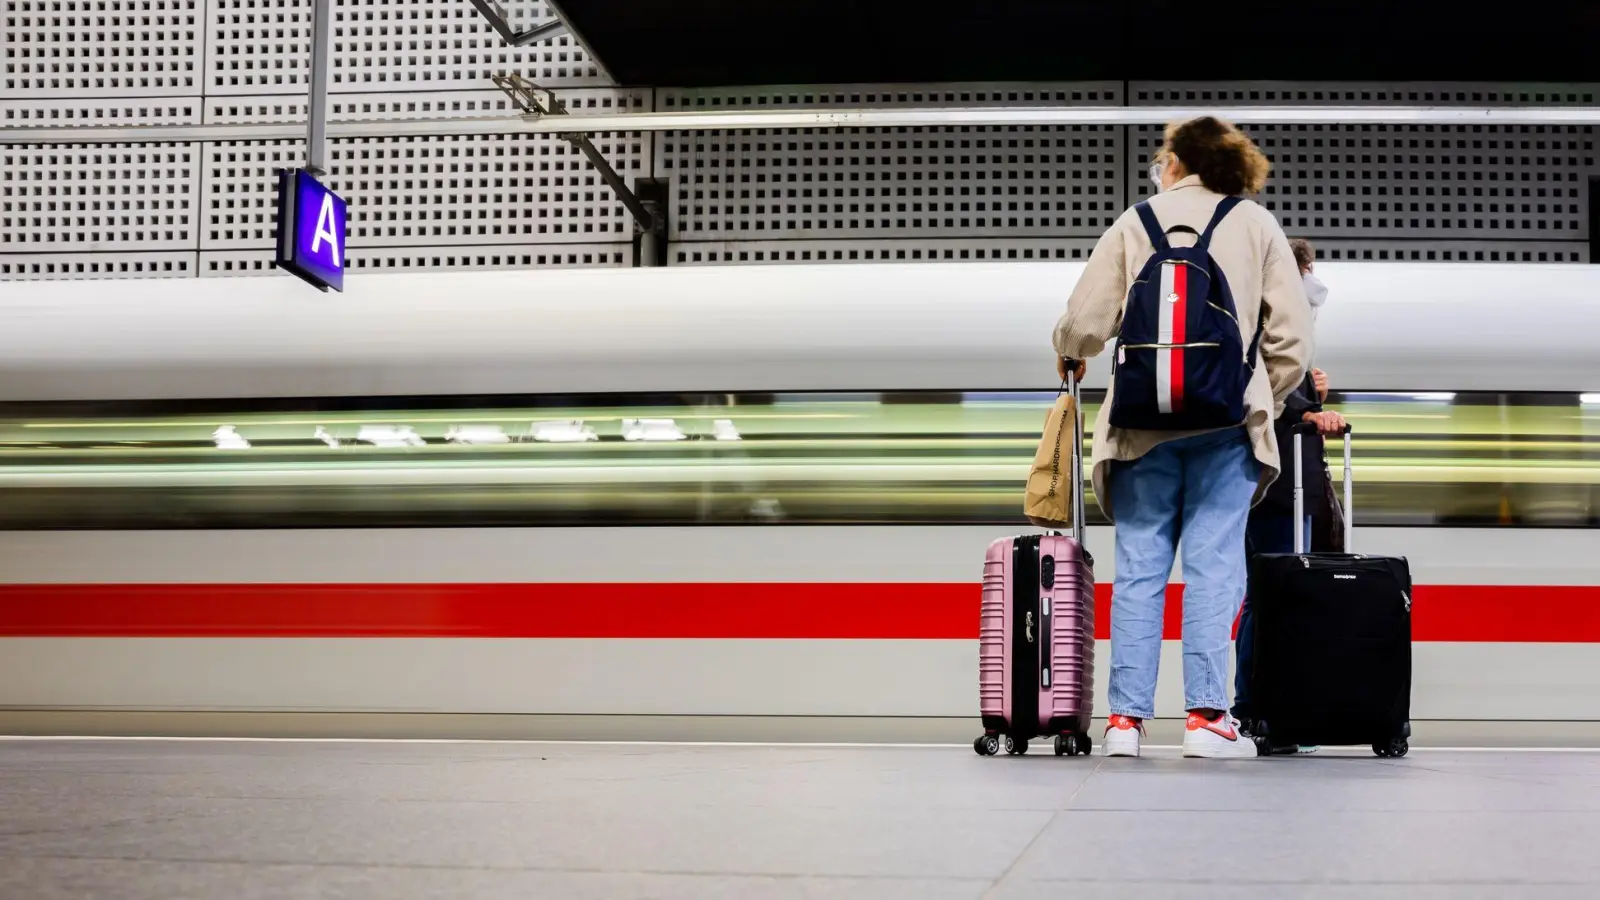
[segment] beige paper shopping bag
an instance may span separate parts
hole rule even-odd
[[[1063,529],[1071,527],[1075,500],[1076,481],[1071,470],[1077,411],[1073,396],[1064,391],[1057,399],[1047,418],[1045,428],[1026,483],[1024,509],[1025,515],[1036,526],[1053,529]]]

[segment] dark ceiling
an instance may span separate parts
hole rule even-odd
[[[1279,3],[1153,0],[965,0],[558,0],[556,5],[614,78],[621,84],[659,86],[1116,80],[1201,81],[1222,80],[1600,82],[1600,0],[1531,0],[1489,3],[1386,0],[1287,0]]]

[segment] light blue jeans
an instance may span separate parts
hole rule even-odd
[[[1111,625],[1110,713],[1139,718],[1153,718],[1162,636],[1165,593],[1175,557],[1181,544],[1184,581],[1182,625],[1185,709],[1228,709],[1227,676],[1232,627],[1246,590],[1245,530],[1260,468],[1243,427],[1162,442],[1138,460],[1113,463],[1108,479],[1115,524],[1115,573]]]

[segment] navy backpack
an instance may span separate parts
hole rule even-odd
[[[1224,197],[1194,247],[1173,248],[1147,201],[1134,207],[1156,250],[1129,289],[1115,357],[1110,425],[1119,428],[1166,431],[1207,429],[1241,424],[1245,418],[1245,392],[1253,373],[1261,329],[1260,318],[1248,351],[1244,346],[1237,311],[1224,273],[1208,251],[1211,238],[1219,222],[1240,202],[1239,197]],[[1194,231],[1179,225],[1172,230]]]

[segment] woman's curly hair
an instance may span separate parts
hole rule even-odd
[[[1263,189],[1271,165],[1249,137],[1232,124],[1210,116],[1202,116],[1185,122],[1168,124],[1163,149],[1174,154],[1188,172],[1198,176],[1207,189],[1223,195],[1256,194]]]

